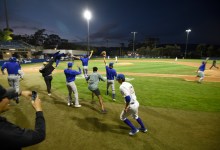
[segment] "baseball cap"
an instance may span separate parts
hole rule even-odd
[[[111,62],[110,61],[109,66],[113,66],[113,64],[115,63]]]
[[[18,94],[15,90],[15,89],[11,87],[12,88],[5,89],[1,84],[0,87],[0,102],[3,98],[7,97],[9,99],[13,99],[13,98],[18,96]]]
[[[125,78],[124,74],[118,74],[116,78],[116,80],[125,80]]]
[[[72,62],[68,62],[68,67],[72,67],[73,65],[73,63]]]
[[[16,62],[17,58],[16,60],[16,57],[10,57],[9,60],[11,62]]]

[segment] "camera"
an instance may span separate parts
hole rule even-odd
[[[32,91],[32,96],[31,97],[33,101],[35,100],[37,96],[37,92],[36,91]]]

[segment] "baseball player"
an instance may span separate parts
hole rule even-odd
[[[202,63],[196,72],[197,72],[197,77],[199,77],[198,83],[202,83],[203,80],[205,76],[204,73],[207,62],[209,58],[205,58],[207,59],[204,61],[202,61]]]
[[[10,59],[9,57],[9,62],[5,62],[2,66],[1,70],[3,75],[5,74],[4,71],[4,69],[7,69],[8,75],[8,80],[9,86],[14,88],[17,91],[15,92],[19,92],[20,88],[19,86],[20,86],[19,80],[20,78],[18,71],[20,67],[19,66],[19,65],[16,60],[17,60],[16,57],[11,57]],[[19,98],[18,96],[13,99],[17,102],[15,103],[19,103]]]
[[[118,57],[116,55],[115,57],[115,63],[119,62],[118,61]]]
[[[109,94],[108,90],[111,85],[112,91],[112,100],[115,101],[116,101],[115,96],[115,89],[114,80],[117,76],[117,73],[115,69],[113,69],[113,64],[114,63],[110,62],[108,67],[108,65],[106,65],[106,60],[104,56],[104,61],[106,70],[107,82],[107,89],[106,93],[107,95]]]
[[[213,60],[212,65],[210,68],[211,70],[213,66],[214,67],[218,69],[220,68],[216,66],[216,60]]]
[[[49,62],[43,62],[43,66],[39,69],[39,72],[43,74],[42,75],[44,78],[45,83],[46,83],[48,95],[51,96],[51,84],[53,77],[52,78],[52,73],[55,68],[53,67],[54,59],[53,57]]]
[[[88,57],[86,56],[88,55],[83,55],[83,57],[80,57],[72,56],[73,58],[80,59],[82,62],[84,77],[87,78],[88,76],[88,64],[89,60],[92,56],[93,52],[93,49]]]
[[[81,70],[79,66],[77,64],[77,66],[79,70],[80,71],[72,70],[73,63],[71,62],[69,62],[67,66],[68,66],[68,68],[64,70],[64,73],[66,77],[66,85],[68,89],[69,93],[68,96],[68,100],[67,104],[68,106],[73,105],[72,100],[72,92],[74,92],[75,99],[75,103],[74,107],[81,107],[81,105],[79,103],[78,97],[78,93],[77,88],[74,81],[75,81],[75,79],[76,75],[77,75],[81,74]]]
[[[56,62],[56,66],[57,68],[60,62],[61,57],[65,56],[65,54],[63,53],[61,54],[57,54],[55,61]]]
[[[130,130],[129,135],[133,136],[134,135],[140,131],[145,132],[143,133],[147,132],[147,130],[144,125],[141,119],[138,115],[138,111],[139,103],[137,100],[135,93],[134,87],[129,82],[125,82],[125,78],[124,74],[118,74],[116,80],[117,78],[118,83],[121,84],[120,87],[120,91],[123,96],[125,99],[125,107],[121,113],[120,118],[121,120],[131,128],[131,132]],[[140,125],[142,127],[138,129],[126,118],[131,115]]]
[[[93,73],[86,78],[86,79],[88,83],[88,88],[92,93],[92,100],[93,102],[94,94],[98,97],[101,108],[101,113],[103,113],[104,114],[108,112],[105,110],[101,94],[99,89],[98,86],[99,81],[101,80],[105,82],[104,78],[98,73],[97,74],[98,69],[97,67],[93,67]]]
[[[20,77],[20,79],[22,79],[23,81],[24,77],[24,73],[22,69],[21,70],[21,65],[19,60],[17,60],[18,65],[19,63],[19,68],[18,73]]]

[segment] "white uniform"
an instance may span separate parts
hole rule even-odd
[[[123,96],[123,97],[130,96],[131,100],[130,98],[129,108],[127,112],[124,111],[124,108],[120,116],[121,121],[122,120],[125,120],[127,116],[128,117],[129,115],[133,115],[131,116],[135,119],[139,118],[138,117],[138,111],[139,103],[136,98],[135,92],[133,87],[132,84],[131,84],[127,82],[123,82],[120,86],[120,91]]]

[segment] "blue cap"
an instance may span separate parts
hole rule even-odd
[[[124,74],[118,74],[116,78],[116,80],[125,80],[125,78]]]
[[[16,57],[13,57],[9,58],[9,61],[12,62],[16,62]]]
[[[68,62],[68,67],[72,67],[73,65],[73,63],[72,62]]]
[[[115,63],[111,62],[110,61],[109,66],[113,66],[113,64]]]

